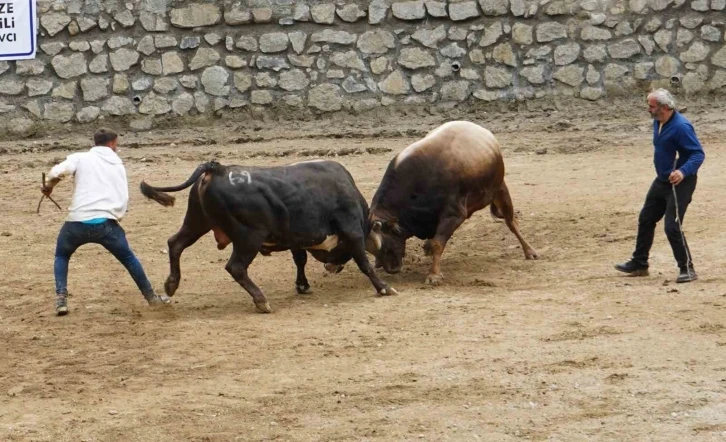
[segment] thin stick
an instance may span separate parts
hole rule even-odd
[[[692,261],[690,252],[686,242],[685,237],[683,230],[679,212],[678,198],[675,184],[671,184],[674,199],[675,207],[675,219],[678,225],[682,242],[686,253],[687,261],[686,265],[689,281],[693,281],[693,277],[691,271]],[[676,171],[677,157],[674,161],[673,171]]]
[[[59,206],[59,205],[51,196],[47,196],[48,199],[53,202],[58,209],[62,211],[64,210]]]
[[[45,195],[42,195],[40,200],[39,201],[36,212],[38,215],[40,211],[40,207],[42,202],[45,197]]]
[[[53,202],[58,209],[62,211],[63,210],[59,205],[51,196],[43,194],[38,204],[36,212],[38,215],[40,211],[40,207],[42,202],[46,197]],[[44,189],[45,187],[46,176],[45,173],[42,173],[42,183]]]

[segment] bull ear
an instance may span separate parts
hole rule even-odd
[[[382,225],[381,221],[375,221],[372,225],[372,231],[378,233],[382,230]]]
[[[401,230],[397,220],[392,220],[394,221],[390,221],[389,224],[390,231],[397,234],[401,233]]]

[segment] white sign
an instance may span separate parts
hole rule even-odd
[[[36,0],[0,0],[0,60],[16,60],[31,59],[35,58],[36,50]]]

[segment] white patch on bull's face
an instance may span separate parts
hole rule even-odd
[[[339,240],[337,235],[331,235],[326,237],[326,239],[321,243],[317,245],[307,247],[305,249],[330,251],[338,246]]]
[[[273,247],[277,245],[274,243],[263,242],[263,244],[262,245],[266,247]]]
[[[231,171],[228,176],[231,185],[235,186],[239,184],[251,184],[251,174],[247,171]]]

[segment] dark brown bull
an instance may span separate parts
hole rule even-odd
[[[297,268],[296,289],[299,293],[309,293],[310,287],[305,274],[308,253],[323,263],[328,271],[338,272],[351,258],[380,295],[396,294],[395,290],[379,278],[367,258],[365,241],[369,229],[368,205],[348,171],[339,163],[331,161],[308,161],[277,167],[245,167],[234,165],[227,166],[214,162],[202,163],[185,183],[177,186],[158,188],[142,182],[140,188],[142,194],[166,206],[174,205],[174,197],[164,192],[178,192],[191,186],[185,218],[181,229],[168,240],[170,273],[165,284],[167,296],[173,296],[181,281],[180,260],[181,253],[212,229],[219,250],[233,244],[233,251],[225,269],[251,295],[258,310],[268,313],[271,309],[262,291],[249,277],[247,269],[258,253],[266,254],[290,250]]]
[[[434,258],[426,282],[437,285],[443,278],[440,266],[441,256],[448,241],[461,224],[473,214],[489,205],[492,216],[502,219],[519,240],[527,259],[536,258],[537,254],[520,233],[509,192],[504,181],[505,169],[498,141],[489,130],[470,122],[456,121],[443,124],[429,133],[422,139],[408,146],[392,159],[371,204],[370,216],[372,225],[368,251],[376,256],[376,265],[389,273],[397,273],[401,270],[407,239],[413,236],[427,240],[424,246],[426,253]]]

